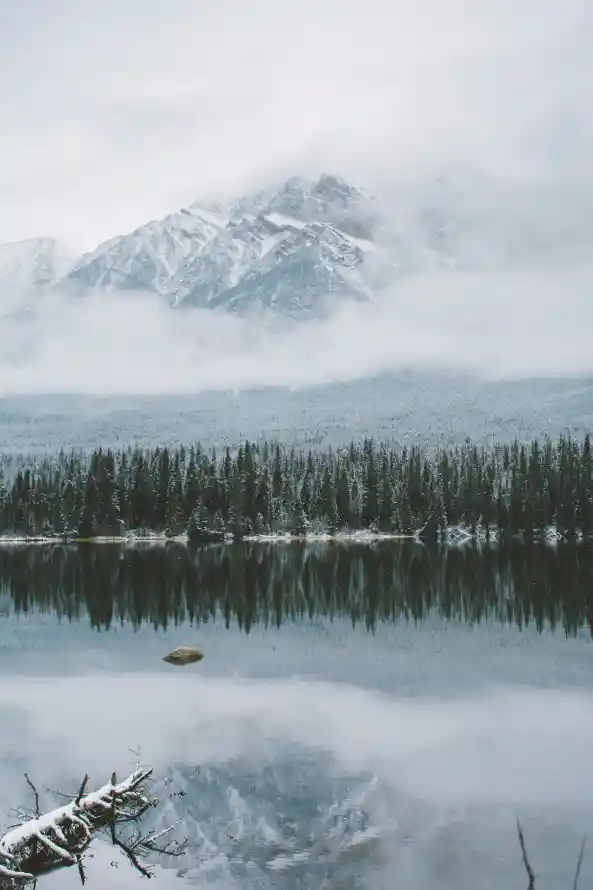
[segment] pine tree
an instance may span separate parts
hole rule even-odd
[[[95,478],[89,468],[85,484],[83,505],[78,524],[78,533],[80,537],[87,538],[96,536],[98,532],[98,521],[97,517],[100,504],[100,493]]]
[[[342,463],[337,473],[336,488],[336,510],[338,527],[342,528],[346,528],[350,525],[351,519],[350,487],[347,472],[345,467]]]

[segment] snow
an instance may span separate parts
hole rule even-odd
[[[294,177],[279,187],[247,196],[231,205],[195,203],[100,244],[96,249],[64,265],[58,273],[45,275],[50,284],[62,283],[75,292],[122,289],[153,292],[175,308],[189,298],[191,305],[245,312],[268,307],[295,315],[323,312],[328,280],[358,299],[370,293],[359,254],[370,251],[368,243],[349,238],[335,228],[335,190],[340,191],[340,213],[350,213],[355,222],[360,211],[360,194],[329,176],[314,182]],[[22,279],[37,285],[35,252],[24,250],[17,263]],[[0,262],[0,283],[10,277],[7,262]],[[281,253],[274,250],[281,241],[285,245]],[[344,211],[343,201],[352,201],[352,206]],[[344,270],[357,269],[345,279]]]
[[[593,202],[585,195],[570,200],[544,184],[515,187],[484,176],[453,175],[399,182],[381,212],[376,201],[334,176],[322,175],[316,182],[296,176],[279,185],[222,204],[195,203],[106,242],[76,260],[69,251],[48,237],[0,247],[0,285],[8,284],[6,301],[15,285],[24,290],[62,283],[75,290],[138,290],[156,293],[174,308],[189,298],[191,305],[243,312],[268,308],[299,318],[325,313],[328,286],[342,298],[364,300],[403,277],[439,270],[484,271],[515,269],[532,260],[544,262],[593,260]],[[271,234],[282,236],[284,250],[275,252]],[[380,243],[374,233],[381,229]]]
[[[66,848],[67,840],[62,828],[73,822],[83,828],[85,838],[90,839],[93,827],[91,810],[109,810],[113,805],[114,796],[118,796],[122,801],[130,800],[141,807],[149,802],[138,789],[153,774],[151,769],[138,768],[123,781],[117,784],[106,784],[97,790],[84,795],[78,803],[76,799],[51,811],[26,821],[5,833],[0,839],[0,859],[11,864],[7,866],[0,861],[0,873],[10,877],[33,877],[18,869],[20,848],[27,844],[34,838],[44,845],[58,857],[70,863],[75,858]],[[65,846],[60,846],[51,839],[50,833]]]
[[[208,248],[226,227],[228,219],[196,204],[160,219],[152,221],[128,234],[103,242],[93,251],[82,256],[67,277],[68,282],[75,280],[83,287],[92,287],[111,290],[121,287],[151,290],[176,302],[175,288],[183,274],[183,270],[187,260]]]
[[[275,248],[277,244],[281,242],[283,236],[267,236],[262,239],[260,251],[260,259],[264,258]]]
[[[372,252],[376,250],[376,246],[371,241],[364,239],[355,237],[340,231],[341,236],[346,240],[354,247],[358,248],[364,252]]]
[[[16,242],[0,244],[0,282],[11,287],[26,289],[53,284],[70,271],[76,260],[76,255],[60,242],[48,237],[41,237]]]
[[[189,211],[195,216],[215,228],[222,229],[228,225],[230,217],[215,213],[199,204],[194,204],[190,206]]]
[[[289,216],[285,216],[279,213],[272,212],[265,215],[264,219],[279,227],[289,227],[301,230],[307,228],[307,223]]]
[[[227,280],[229,287],[235,287],[241,279],[249,267],[249,261],[246,257],[246,245],[239,240],[236,245],[237,254]]]

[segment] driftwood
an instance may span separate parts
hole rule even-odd
[[[26,774],[25,778],[35,797],[35,810],[19,813],[27,817],[0,837],[0,890],[19,890],[43,875],[60,868],[77,865],[82,884],[85,880],[82,855],[98,831],[106,831],[112,843],[124,852],[132,866],[147,877],[152,877],[150,868],[141,863],[139,857],[144,852],[180,856],[185,852],[187,842],[157,844],[176,827],[177,823],[162,831],[142,836],[138,831],[127,832],[124,838],[119,836],[118,828],[126,824],[137,824],[146,811],[159,802],[147,792],[147,784],[152,774],[152,769],[140,767],[139,762],[133,773],[119,783],[114,772],[109,783],[93,792],[87,792],[88,775],[85,776],[76,795],[60,795],[69,798],[69,802],[45,814],[40,813],[38,792]]]

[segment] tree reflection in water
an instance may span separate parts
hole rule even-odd
[[[38,608],[74,620],[88,615],[93,626],[105,630],[115,621],[129,620],[136,626],[148,622],[158,628],[188,622],[197,624],[222,617],[227,625],[234,621],[247,633],[254,624],[275,625],[305,617],[347,617],[371,631],[380,623],[402,620],[422,621],[429,611],[472,624],[488,618],[521,626],[533,622],[541,631],[545,626],[560,627],[571,636],[585,625],[593,632],[593,552],[589,546],[564,544],[554,548],[515,542],[498,546],[433,549],[409,542],[384,541],[371,544],[348,543],[284,544],[247,543],[191,549],[171,542],[165,546],[67,545],[1,547],[0,552],[0,593],[9,598],[18,613]]]

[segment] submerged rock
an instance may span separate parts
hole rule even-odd
[[[169,663],[177,665],[183,665],[199,661],[203,659],[203,653],[199,650],[195,648],[182,646],[175,649],[170,653],[162,658],[163,660]]]

